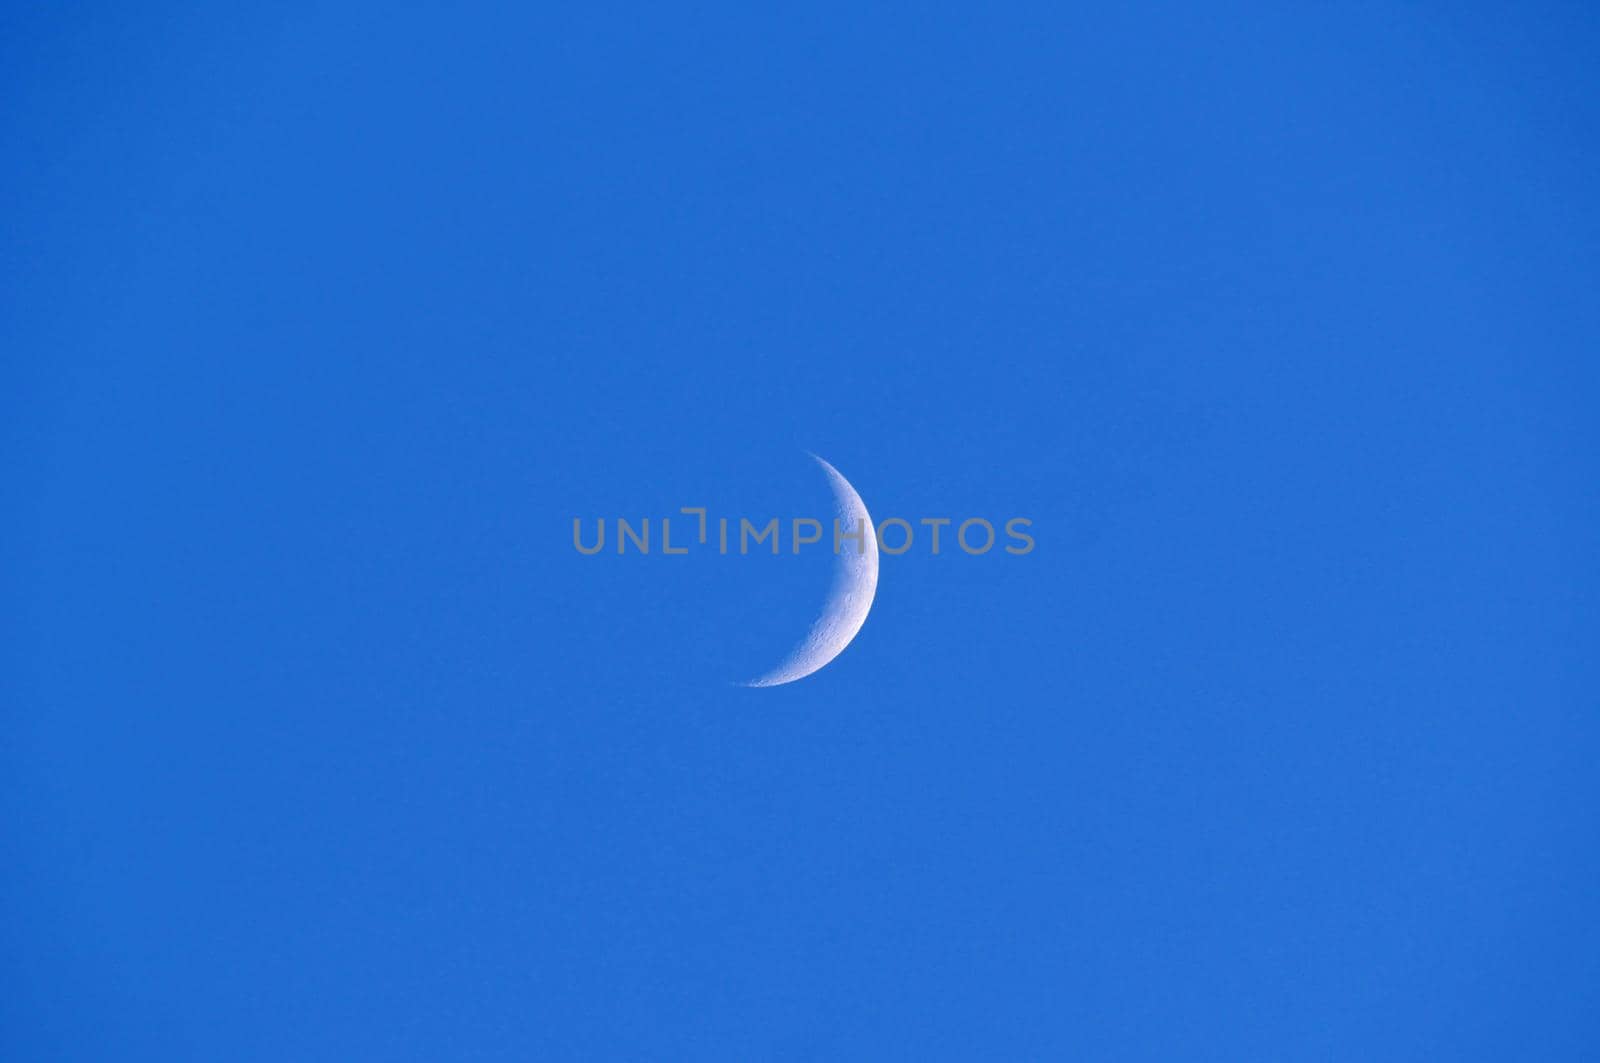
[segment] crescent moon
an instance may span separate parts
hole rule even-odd
[[[753,687],[769,687],[789,683],[808,676],[828,664],[848,646],[864,624],[875,597],[879,567],[879,554],[874,525],[864,504],[852,485],[828,462],[814,454],[810,455],[827,474],[834,497],[834,516],[843,534],[861,528],[864,542],[859,546],[851,539],[841,541],[830,589],[822,611],[804,638],[781,664],[746,685]],[[832,529],[831,525],[824,532],[825,542]]]

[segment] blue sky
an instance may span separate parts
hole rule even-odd
[[[0,1039],[7,1059],[1592,1059],[1600,1048],[1600,804],[1595,547],[1600,256],[1594,14],[1580,5],[1138,6],[1008,9],[617,10],[295,5],[258,16],[171,5],[9,12],[0,38],[3,404],[7,570]],[[842,657],[796,685],[744,690],[804,629],[827,587],[826,557],[579,556],[573,517],[827,515],[827,488],[805,451],[836,464],[876,516],[1032,519],[1033,553],[885,557],[873,613]]]

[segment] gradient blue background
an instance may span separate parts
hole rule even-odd
[[[0,36],[4,574],[0,1042],[6,1060],[620,1059],[1591,1060],[1600,1057],[1600,689],[1595,644],[1600,301],[1598,21],[1586,4],[1009,8],[619,10],[301,5],[251,17],[170,4],[6,11]],[[1034,519],[1034,554],[886,558],[877,604],[856,643],[821,674],[777,691],[732,687],[802,629],[827,576],[813,560],[577,556],[572,517],[811,512],[826,499],[802,448],[831,459],[879,515]]]

